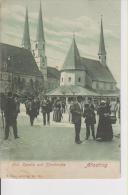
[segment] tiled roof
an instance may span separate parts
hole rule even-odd
[[[70,48],[67,55],[63,65],[62,70],[67,70],[71,69],[72,70],[76,69],[80,69],[82,68],[81,63],[79,52],[76,44],[75,38],[74,37]]]
[[[84,67],[87,73],[91,78],[91,79],[96,81],[111,82],[116,82],[113,76],[108,67],[101,64],[100,61],[86,58],[81,57],[81,63]]]
[[[40,72],[38,67],[32,54],[29,50],[22,48],[6,44],[2,43],[0,43],[0,50],[2,61],[1,66],[5,66],[4,65],[6,62],[7,66],[7,71],[10,72],[18,73],[22,74],[26,74],[36,76],[42,76],[42,73]],[[0,67],[2,68],[4,67]]]
[[[47,67],[47,70],[48,78],[55,78],[59,80],[60,78],[60,71],[53,67]]]

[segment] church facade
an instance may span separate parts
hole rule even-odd
[[[81,57],[76,43],[75,36],[73,36],[73,40],[70,48],[64,62],[62,69],[61,68],[60,86],[69,86],[74,85],[89,89],[91,89],[97,92],[98,93],[104,94],[108,92],[116,92],[117,90],[116,86],[116,82],[112,74],[107,65],[106,60],[106,55],[107,57],[105,46],[103,29],[102,18],[101,21],[101,25],[100,40],[98,56],[98,60]]]
[[[43,78],[42,74],[39,69],[32,54],[29,50],[6,44],[2,43],[0,43],[0,56],[1,54],[0,61],[0,93],[5,93],[9,91],[12,91],[13,93],[24,94],[36,94],[40,93],[43,89],[44,78]]]

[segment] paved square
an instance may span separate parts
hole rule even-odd
[[[29,117],[25,114],[25,110],[22,110],[18,117],[18,130],[20,139],[14,139],[12,130],[11,128],[9,139],[6,141],[3,140],[4,134],[3,130],[1,130],[0,135],[0,159],[7,160],[53,160],[51,161],[58,160],[56,161],[67,160],[71,161],[74,160],[120,160],[120,139],[118,135],[120,131],[120,126],[118,121],[113,127],[114,137],[112,142],[101,142],[93,141],[92,137],[87,141],[83,141],[83,143],[79,145],[75,144],[74,141],[75,132],[74,131],[74,125],[68,122],[68,114],[63,114],[63,118],[61,123],[56,123],[52,121],[52,113],[51,116],[51,122],[50,126],[43,126],[42,114],[41,113],[35,121],[33,128],[31,127],[29,121]],[[86,131],[84,122],[84,120],[82,124],[81,135],[81,140],[85,140]],[[97,125],[96,123],[95,132]]]

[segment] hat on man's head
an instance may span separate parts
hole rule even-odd
[[[103,105],[107,102],[105,100],[101,100],[101,104]]]
[[[82,96],[77,96],[77,101],[81,101],[83,99]]]

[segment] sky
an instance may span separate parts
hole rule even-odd
[[[120,0],[42,0],[42,5],[44,28],[46,44],[46,53],[48,64],[48,66],[56,67],[61,69],[63,63],[72,41],[73,33],[75,33],[76,41],[79,51],[81,56],[96,59],[98,59],[99,40],[100,30],[100,23],[101,15],[103,15],[103,19],[104,35],[107,54],[107,64],[114,76],[117,82],[118,86],[120,85],[120,13]],[[40,0],[0,0],[2,8],[1,13],[1,42],[2,42],[21,47],[22,40],[24,27],[25,13],[26,6],[28,7],[29,15],[29,22],[31,42],[33,47],[35,43],[36,37],[37,24]]]

